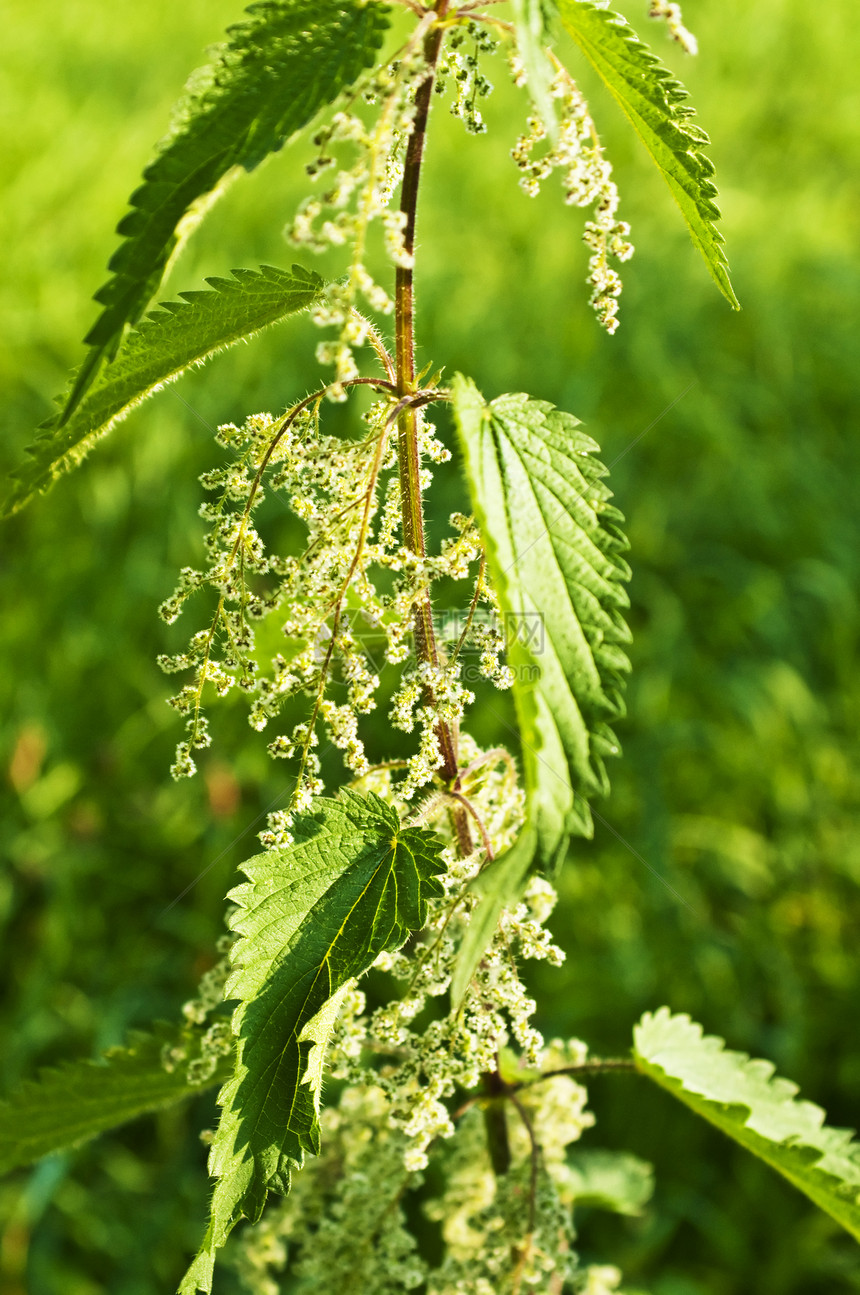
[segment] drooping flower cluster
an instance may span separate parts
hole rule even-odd
[[[394,727],[419,736],[396,793],[402,803],[431,781],[439,764],[438,724],[458,725],[475,694],[463,681],[463,643],[447,653],[443,643],[436,665],[415,659],[412,638],[417,607],[428,602],[434,581],[472,579],[482,550],[471,517],[452,513],[453,533],[434,554],[417,555],[402,542],[400,486],[391,431],[391,399],[376,400],[365,415],[366,433],[359,439],[325,436],[319,426],[320,399],[315,397],[277,420],[269,414],[251,415],[240,429],[231,424],[219,428],[217,440],[234,457],[201,477],[215,498],[200,509],[211,528],[206,540],[207,567],[183,569],[176,589],[159,610],[169,624],[178,618],[191,594],[210,589],[216,603],[208,629],[196,630],[184,651],[158,658],[167,672],[190,671],[191,678],[170,701],[187,723],[172,771],[176,778],[195,773],[194,751],[211,742],[203,707],[206,684],[222,697],[236,688],[248,697],[250,725],[264,731],[292,698],[307,698],[304,715],[268,743],[271,756],[298,761],[298,780],[288,807],[273,813],[261,838],[267,847],[288,844],[291,818],[322,791],[320,736],[341,753],[346,768],[358,778],[369,770],[359,722],[376,707],[381,671],[394,665],[402,672],[389,712]],[[481,565],[474,597],[488,607],[488,618],[469,620],[466,650],[479,649],[477,674],[503,688],[511,685],[494,595]],[[306,534],[296,553],[270,550],[255,520],[264,499],[299,519]],[[417,413],[422,486],[430,484],[433,463],[444,462],[450,454],[421,410]],[[257,644],[259,626],[280,614],[281,650],[264,655]]]
[[[359,375],[354,350],[373,342],[374,326],[358,312],[357,305],[384,316],[394,310],[391,296],[372,276],[367,266],[371,228],[375,222],[381,226],[383,248],[390,265],[411,269],[415,257],[405,243],[406,213],[391,206],[403,174],[404,157],[416,116],[416,93],[431,73],[424,55],[423,39],[434,16],[430,13],[418,24],[395,60],[375,70],[361,85],[360,99],[379,110],[373,125],[367,125],[358,111],[357,94],[313,137],[318,154],[306,169],[313,183],[333,171],[333,177],[318,194],[303,200],[285,233],[292,245],[317,253],[343,245],[351,250],[346,277],[330,284],[310,315],[318,327],[336,329],[335,336],[319,343],[317,357],[321,364],[334,366],[335,376],[326,393],[333,400],[345,399],[345,383]],[[438,63],[435,90],[444,95],[450,82],[455,92],[450,111],[462,120],[468,132],[478,135],[486,130],[478,105],[494,88],[479,68],[480,56],[494,53],[499,43],[482,23],[470,21],[451,30]]]
[[[371,710],[378,679],[347,622],[333,639],[329,624],[359,568],[358,560],[375,486],[373,467],[379,456],[379,410],[372,410],[370,435],[358,441],[338,440],[320,435],[317,402],[277,421],[267,414],[251,416],[240,430],[231,424],[219,428],[217,441],[236,455],[226,466],[204,474],[203,484],[218,495],[200,511],[212,525],[206,545],[210,565],[203,571],[184,570],[176,592],[162,605],[161,614],[169,623],[176,619],[190,593],[205,586],[214,589],[218,600],[210,630],[195,633],[186,652],[159,660],[165,671],[194,670],[193,678],[170,703],[187,717],[188,736],[178,749],[174,776],[193,773],[192,749],[209,741],[200,707],[205,683],[213,683],[220,696],[237,686],[249,696],[251,726],[262,731],[290,696],[316,690],[335,659],[346,683],[347,703],[357,714]],[[269,492],[276,495],[307,528],[308,540],[299,558],[268,553],[252,518]],[[288,609],[282,631],[297,647],[288,655],[278,652],[262,672],[256,648],[255,624],[282,608]],[[308,724],[271,743],[271,754],[284,756],[305,748],[305,790],[318,791],[318,765]],[[343,721],[335,711],[327,713],[337,745],[345,744]],[[363,771],[363,754],[358,747],[350,750],[351,767]]]
[[[627,261],[633,254],[629,223],[617,219],[619,197],[611,166],[604,153],[585,98],[567,72],[560,67],[550,87],[558,109],[558,137],[554,144],[549,143],[545,124],[537,112],[529,119],[527,132],[521,136],[512,151],[513,160],[521,172],[520,185],[530,197],[538,194],[541,182],[555,170],[561,171],[565,204],[593,208],[592,218],[586,222],[583,237],[590,250],[587,281],[591,289],[590,303],[603,327],[611,334],[618,328],[618,301],[622,288],[620,276],[609,264],[610,257],[619,262]],[[517,64],[514,75],[522,77],[521,68]]]
[[[427,927],[425,948],[417,959],[403,954],[384,955],[378,965],[406,983],[405,996],[376,1011],[368,1023],[368,1035],[373,1047],[389,1049],[399,1058],[396,1065],[376,1078],[390,1100],[389,1121],[407,1138],[403,1160],[409,1169],[425,1169],[431,1144],[438,1138],[452,1136],[454,1129],[447,1103],[457,1089],[473,1090],[480,1085],[482,1075],[495,1071],[504,1048],[515,1042],[526,1064],[539,1065],[544,1041],[531,1022],[536,1005],[523,986],[517,964],[524,959],[545,960],[557,966],[563,957],[536,916],[531,904],[546,898],[540,881],[536,893],[527,892],[522,903],[503,915],[493,943],[485,953],[464,1000],[447,1015],[431,1022],[420,1035],[411,1027],[414,1020],[427,1006],[429,1000],[446,995],[459,947],[474,899],[462,891],[478,865],[474,857],[470,867],[450,864],[448,902],[441,905]],[[452,914],[452,903],[460,899]]]
[[[451,113],[462,121],[467,132],[471,134],[484,134],[487,128],[477,102],[487,97],[493,90],[493,85],[480,70],[480,56],[494,53],[498,47],[498,41],[487,27],[471,20],[464,26],[455,28],[451,33],[439,59],[434,91],[443,96],[452,82],[454,94],[450,109]]]
[[[230,970],[229,951],[233,943],[233,935],[223,935],[216,945],[221,957],[202,977],[199,983],[196,997],[183,1005],[183,1015],[188,1028],[179,1039],[163,1048],[161,1058],[164,1069],[170,1072],[183,1067],[188,1081],[192,1085],[204,1085],[214,1075],[219,1063],[234,1050],[234,1039],[229,1018],[223,1014],[224,989]],[[213,1018],[207,1026],[207,1020]]]
[[[317,253],[343,245],[351,250],[347,276],[329,285],[322,300],[312,310],[311,317],[318,327],[338,329],[335,338],[319,343],[317,357],[321,363],[335,365],[335,379],[327,394],[334,400],[345,399],[344,383],[359,375],[353,351],[373,340],[373,326],[355,309],[360,300],[375,313],[389,314],[394,307],[390,294],[373,279],[366,265],[371,224],[378,222],[382,227],[384,250],[394,266],[410,266],[413,258],[404,243],[405,215],[390,206],[402,176],[405,150],[414,125],[416,91],[429,74],[418,26],[398,60],[379,68],[363,83],[362,96],[367,103],[380,106],[374,125],[367,126],[358,112],[343,108],[313,138],[319,153],[306,169],[314,183],[333,169],[334,176],[318,195],[303,200],[285,234],[293,245]]]
[[[698,43],[695,36],[688,30],[684,24],[680,5],[672,0],[650,0],[649,16],[653,19],[659,19],[665,21],[671,38],[681,45],[685,52],[691,55],[698,55]]]

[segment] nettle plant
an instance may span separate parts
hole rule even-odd
[[[622,1275],[613,1265],[579,1265],[573,1218],[578,1203],[635,1213],[650,1195],[649,1168],[623,1152],[569,1150],[592,1123],[584,1079],[625,1069],[648,1078],[767,1161],[860,1238],[858,1146],[766,1064],[729,1051],[685,1017],[661,1008],[636,1025],[630,1057],[597,1060],[579,1039],[543,1040],[520,972],[525,961],[562,961],[545,925],[557,898],[552,883],[573,839],[592,836],[589,800],[605,794],[626,670],[626,544],[595,445],[572,416],[529,394],[484,397],[470,376],[416,373],[413,282],[419,181],[431,112],[449,108],[472,136],[484,133],[481,105],[500,75],[523,87],[524,128],[512,158],[530,195],[557,170],[565,203],[584,209],[590,302],[609,333],[618,325],[619,266],[633,253],[611,169],[582,91],[553,49],[554,32],[565,30],[611,91],[667,182],[718,287],[733,306],[706,143],[680,84],[619,14],[590,0],[404,1],[396,8],[374,0],[270,0],[252,5],[209,67],[195,75],[123,221],[84,363],[13,487],[6,509],[13,512],[73,465],[128,410],[192,365],[298,311],[309,313],[330,380],[286,409],[219,428],[217,464],[205,474],[206,565],[183,570],[160,615],[192,622],[187,647],[159,662],[181,680],[171,703],[185,720],[172,775],[186,778],[210,740],[203,703],[238,688],[291,789],[229,897],[228,934],[179,1025],[160,1024],[104,1058],[48,1072],[12,1097],[0,1114],[0,1156],[7,1169],[219,1084],[219,1125],[209,1136],[210,1226],[179,1289],[211,1291],[216,1255],[244,1217],[225,1254],[250,1292],[458,1293],[617,1291]],[[287,238],[302,253],[342,248],[343,275],[327,283],[308,267],[243,269],[144,315],[174,251],[238,167],[250,170],[304,129],[318,150]],[[515,751],[482,748],[467,730],[476,677],[513,694],[519,733]],[[433,552],[426,541],[422,506],[437,464],[454,457],[471,499],[472,515],[452,514],[448,538]],[[285,552],[256,514],[267,494],[302,522],[304,541]],[[363,740],[370,726],[411,734],[411,755],[370,764]],[[652,0],[649,11],[690,54],[696,51],[677,4]],[[439,1224],[444,1251],[427,1256],[408,1221],[422,1214]],[[369,1009],[360,981],[372,967],[388,973],[391,998]],[[332,402],[355,406],[347,435],[325,430]],[[382,244],[394,284],[375,282],[366,265]],[[454,414],[450,446],[427,415],[446,404]],[[322,754],[341,753],[342,779],[324,787]]]

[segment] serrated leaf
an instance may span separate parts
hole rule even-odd
[[[638,1216],[653,1194],[653,1170],[650,1164],[629,1153],[602,1149],[586,1149],[569,1153],[567,1160],[568,1179],[574,1196],[574,1206],[598,1208],[629,1216]]]
[[[487,404],[472,382],[457,374],[452,387],[453,403],[472,501],[503,616],[520,735],[527,802],[527,827],[513,848],[480,873],[476,887],[483,896],[462,949],[451,993],[460,999],[504,905],[516,899],[527,871],[535,867],[552,874],[563,858],[571,835],[592,836],[593,826],[587,799],[609,791],[603,758],[619,749],[608,723],[623,714],[622,686],[629,663],[622,647],[631,637],[622,613],[629,603],[624,586],[630,572],[619,553],[628,546],[618,524],[622,515],[608,503],[611,493],[601,481],[607,470],[593,456],[598,447],[572,416],[522,394],[505,395]]]
[[[60,421],[65,423],[73,414],[104,361],[116,355],[125,326],[137,322],[157,289],[169,260],[208,204],[204,201],[235,166],[250,171],[310,121],[373,62],[388,23],[388,6],[371,0],[266,0],[248,7],[246,21],[228,29],[228,40],[212,65],[195,73],[174,113],[172,129],[143,175],[143,184],[130,196],[131,209],[116,228],[123,240],[107,266],[112,275],[94,297],[104,309],[84,341],[91,348],[74,382]]]
[[[715,223],[720,217],[712,162],[702,150],[710,141],[706,133],[692,121],[693,109],[685,102],[689,94],[678,79],[640,39],[624,17],[589,0],[556,0],[562,23],[606,85],[633,126],[678,203],[692,237],[721,292],[735,309],[740,308],[729,278],[722,236]]]
[[[311,306],[325,287],[322,278],[296,264],[289,273],[268,265],[257,270],[233,269],[231,279],[208,278],[209,290],[179,293],[183,301],[163,302],[126,335],[115,361],[104,369],[68,421],[62,424],[58,415],[44,424],[45,431],[29,449],[30,460],[15,472],[16,483],[0,509],[0,516],[11,516],[27,504],[37,492],[47,489],[61,475],[79,465],[96,441],[106,434],[134,408],[193,365],[283,319]]]
[[[512,0],[517,48],[523,67],[530,95],[552,143],[556,142],[558,134],[557,114],[550,90],[555,71],[546,51],[546,46],[549,36],[549,9],[548,0]]]
[[[296,818],[293,846],[261,855],[242,865],[249,880],[230,893],[238,909],[230,924],[241,937],[232,951],[234,970],[225,990],[240,1001],[232,1025],[239,1038],[236,1071],[218,1096],[223,1112],[211,1150],[209,1168],[216,1181],[207,1235],[179,1290],[185,1295],[211,1290],[215,1254],[241,1216],[258,1219],[269,1190],[287,1192],[292,1168],[301,1166],[305,1152],[319,1152],[318,1112],[323,1056],[336,1015],[339,995],[385,951],[395,949],[426,922],[428,897],[441,895],[441,840],[426,829],[402,828],[394,810],[374,794],[364,798],[346,790],[338,800],[319,799],[314,812]]]
[[[23,1084],[0,1107],[0,1174],[49,1154],[70,1148],[137,1117],[175,1103],[224,1081],[233,1059],[212,1057],[201,1065],[204,1031],[159,1023],[151,1033],[135,1033],[126,1046],[110,1049],[100,1061],[82,1060],[43,1070],[37,1079]]]
[[[666,1007],[644,1015],[634,1034],[636,1067],[700,1115],[772,1166],[860,1241],[860,1147],[850,1131],[826,1126],[824,1111],[813,1103],[797,1099],[798,1085],[775,1075],[772,1063],[727,1050],[722,1039],[704,1035],[702,1028],[686,1015],[673,1015]]]

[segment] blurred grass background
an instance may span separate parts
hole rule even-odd
[[[686,0],[685,18],[701,40],[701,58],[687,60],[644,20],[645,0],[621,6],[686,81],[713,144],[740,316],[727,309],[697,259],[669,196],[606,96],[594,87],[593,110],[610,149],[638,253],[626,269],[620,333],[601,336],[585,302],[581,214],[564,208],[552,182],[537,201],[521,195],[507,153],[522,125],[524,104],[498,71],[487,139],[471,140],[443,110],[436,113],[421,220],[420,328],[425,357],[471,374],[488,396],[522,388],[573,411],[601,444],[632,538],[633,670],[621,760],[592,845],[578,845],[565,873],[553,928],[569,953],[564,970],[534,977],[547,1033],[584,1036],[598,1053],[626,1050],[636,1016],[663,1003],[690,1013],[734,1047],[769,1057],[839,1124],[858,1124],[857,976],[860,787],[854,741],[860,719],[857,382],[860,36],[848,0],[815,7],[802,0]],[[78,473],[3,528],[0,742],[3,773],[2,1020],[4,1088],[58,1058],[93,1054],[156,1016],[173,1016],[211,960],[226,892],[282,784],[237,707],[215,715],[216,742],[193,783],[174,786],[166,775],[178,730],[155,655],[172,648],[154,610],[200,547],[197,474],[212,463],[211,427],[259,408],[281,408],[312,383],[314,331],[295,321],[197,371],[130,418]],[[4,471],[14,464],[78,359],[118,220],[187,73],[238,12],[231,0],[113,7],[101,0],[6,0],[0,102],[5,142],[0,213]],[[592,1084],[593,1144],[628,1148],[656,1164],[657,1196],[643,1219],[582,1218],[583,1257],[621,1262],[630,1288],[658,1295],[826,1295],[860,1290],[856,1244],[785,1184],[663,1098],[617,1076]],[[0,1285],[12,1295],[150,1295],[173,1288],[202,1225],[207,1191],[197,1130],[213,1118],[208,1102],[171,1112],[0,1183]],[[162,296],[238,265],[293,260],[280,234],[301,189],[302,148],[290,148],[233,188],[197,235]],[[482,736],[505,737],[496,702],[475,717]],[[436,507],[441,518],[462,501],[461,486],[448,474]],[[592,84],[572,51],[573,74]]]

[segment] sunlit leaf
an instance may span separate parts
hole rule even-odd
[[[686,1015],[674,1015],[665,1007],[654,1013],[646,1013],[634,1033],[636,1067],[712,1124],[772,1166],[860,1241],[860,1148],[851,1131],[825,1125],[825,1111],[808,1101],[797,1099],[798,1085],[775,1075],[773,1064],[765,1060],[752,1060],[745,1054],[726,1050],[723,1039],[704,1035],[702,1028]]]
[[[623,713],[622,687],[629,664],[622,646],[631,638],[622,613],[629,603],[624,584],[630,573],[620,554],[628,546],[619,525],[622,515],[608,502],[611,494],[602,481],[607,471],[593,455],[599,448],[572,416],[522,394],[501,396],[488,404],[471,381],[458,375],[453,383],[453,403],[474,511],[480,526],[506,632],[508,661],[514,675],[513,694],[520,733],[528,812],[526,829],[514,847],[482,872],[477,887],[487,897],[473,919],[455,980],[455,998],[464,990],[503,906],[516,898],[524,876],[533,866],[551,874],[563,859],[571,835],[591,836],[593,829],[588,800],[609,790],[603,759],[619,751],[610,723]]]
[[[314,812],[299,817],[293,827],[294,845],[258,856],[242,866],[249,880],[230,893],[238,909],[230,924],[241,937],[233,949],[233,971],[225,992],[240,1001],[232,1024],[239,1037],[236,1071],[218,1096],[223,1111],[210,1154],[209,1169],[216,1181],[207,1235],[181,1286],[182,1293],[211,1290],[215,1254],[241,1216],[258,1219],[269,1191],[288,1192],[291,1170],[302,1165],[305,1153],[320,1151],[318,1111],[324,1054],[342,994],[386,950],[394,950],[427,921],[427,898],[441,894],[441,840],[424,828],[402,828],[394,810],[373,794],[365,798],[345,790],[340,800],[316,800]]]
[[[231,28],[215,62],[193,74],[184,98],[177,104],[171,130],[143,175],[143,184],[131,195],[130,210],[116,229],[123,240],[107,266],[112,275],[95,296],[104,309],[84,340],[91,347],[74,381],[60,420],[68,422],[104,362],[116,356],[126,324],[135,324],[155,294],[171,255],[211,204],[207,201],[234,166],[250,171],[301,129],[374,61],[388,23],[388,6],[371,0],[264,0],[248,7],[246,20]]]
[[[556,0],[561,21],[624,111],[658,168],[680,208],[691,235],[721,291],[734,308],[740,308],[729,279],[722,237],[715,223],[720,218],[713,164],[702,149],[710,142],[706,132],[692,121],[693,110],[686,102],[688,95],[682,84],[637,35],[624,17],[589,0]]]
[[[126,335],[114,361],[103,369],[71,417],[64,424],[57,415],[44,425],[44,431],[29,449],[29,459],[15,474],[16,482],[0,510],[0,515],[11,515],[27,504],[37,492],[47,489],[59,476],[79,465],[92,446],[135,407],[191,367],[268,326],[310,306],[325,286],[317,275],[294,264],[290,273],[267,265],[257,271],[236,269],[231,279],[208,278],[209,291],[181,292],[182,302],[164,302]]]

